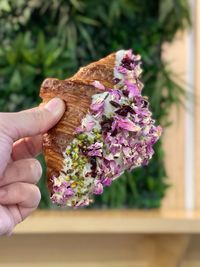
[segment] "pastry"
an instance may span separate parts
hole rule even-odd
[[[160,137],[162,130],[161,126],[156,126],[149,107],[148,97],[141,95],[143,85],[140,79],[141,71],[141,59],[139,55],[134,55],[132,50],[121,50],[98,61],[81,68],[73,77],[65,80],[60,80],[52,78],[48,78],[42,83],[40,95],[44,102],[48,102],[51,98],[58,97],[64,100],[66,104],[66,110],[62,118],[57,125],[44,135],[43,140],[43,146],[45,159],[47,166],[48,186],[51,193],[51,200],[56,204],[62,206],[70,206],[74,207],[87,206],[92,200],[92,194],[102,194],[104,186],[110,186],[113,181],[119,177],[126,170],[131,170],[138,167],[147,165],[154,154],[153,145]]]

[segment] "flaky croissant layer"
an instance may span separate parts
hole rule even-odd
[[[140,65],[140,56],[133,54],[131,50],[121,50],[104,59],[83,68],[71,79],[71,83],[77,83],[78,79],[83,78],[84,86],[75,93],[71,91],[71,96],[66,98],[67,106],[70,106],[70,101],[75,102],[74,97],[79,94],[80,96],[87,91],[86,85],[90,86],[89,93],[81,98],[79,104],[79,109],[83,111],[78,117],[80,122],[76,121],[72,123],[73,118],[66,114],[64,121],[71,121],[70,125],[70,129],[65,130],[70,138],[58,150],[58,145],[54,147],[53,153],[57,149],[58,156],[61,156],[61,162],[58,169],[54,168],[55,164],[50,163],[57,159],[48,155],[48,146],[47,141],[56,142],[49,132],[44,143],[46,150],[47,167],[50,162],[48,176],[52,202],[56,204],[64,206],[71,206],[75,207],[89,205],[93,194],[102,194],[104,186],[108,186],[126,170],[131,170],[137,167],[147,165],[154,152],[153,145],[160,137],[162,130],[160,126],[155,126],[155,122],[152,118],[147,97],[143,97],[141,93],[143,85],[139,79],[142,71]],[[65,86],[64,95],[70,92],[70,87]],[[67,123],[59,131],[65,129]],[[87,100],[87,104],[83,103]],[[58,92],[62,95],[63,92]]]

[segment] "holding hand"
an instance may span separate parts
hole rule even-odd
[[[42,134],[46,132],[51,128],[59,121],[63,114],[65,109],[63,101],[57,98],[54,98],[44,106],[16,113],[0,113],[0,235],[10,235],[15,225],[16,225],[22,221],[33,211],[37,208],[41,197],[40,192],[36,184],[41,176],[42,170],[40,163],[34,158],[37,154],[41,152],[42,146]]]

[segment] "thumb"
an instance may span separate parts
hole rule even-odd
[[[6,125],[3,129],[4,134],[10,137],[14,141],[24,137],[33,136],[44,133],[54,126],[61,118],[65,110],[65,106],[63,101],[58,98],[54,98],[45,105],[35,108],[28,110],[23,111],[14,113],[1,113],[0,132],[2,123]]]

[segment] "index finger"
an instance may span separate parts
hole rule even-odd
[[[8,136],[14,141],[24,137],[33,136],[44,133],[55,125],[61,118],[63,114],[65,109],[64,103],[60,98],[55,98],[50,101],[44,106],[42,106],[35,108],[19,112],[13,113],[0,113],[0,129],[4,134]]]

